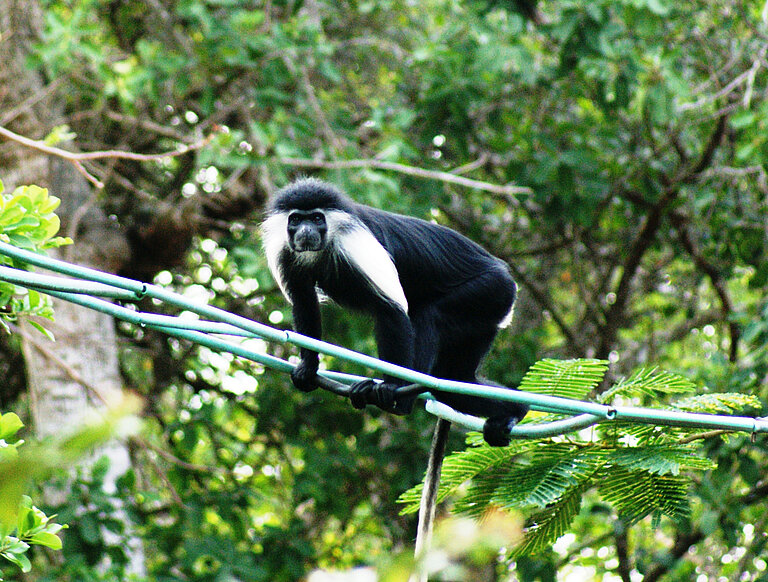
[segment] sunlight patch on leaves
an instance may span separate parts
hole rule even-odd
[[[736,393],[716,393],[712,394],[703,394],[686,398],[678,401],[673,404],[674,409],[690,412],[713,413],[730,413],[742,410],[749,407],[759,409],[762,407],[760,401],[755,395]]]

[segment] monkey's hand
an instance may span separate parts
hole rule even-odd
[[[291,373],[291,380],[296,388],[303,392],[311,392],[317,388],[317,373],[318,365],[303,358]]]
[[[489,417],[484,424],[483,429],[484,440],[491,446],[500,447],[508,446],[510,443],[510,435],[512,429],[522,418],[505,416],[503,417]]]
[[[371,379],[367,379],[356,383],[350,386],[349,398],[354,408],[359,409],[363,409],[367,404],[372,404],[388,412],[397,412],[397,404],[395,400],[397,385],[386,382],[379,383]]]

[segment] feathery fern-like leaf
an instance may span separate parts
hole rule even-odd
[[[697,455],[695,451],[688,447],[669,445],[654,445],[640,447],[622,448],[614,450],[607,456],[608,461],[630,471],[640,470],[659,475],[673,474],[678,475],[681,469],[686,468],[705,470],[713,468],[715,464],[710,460]]]
[[[747,394],[735,393],[714,393],[710,394],[702,394],[686,398],[678,401],[673,404],[673,408],[684,411],[693,412],[711,413],[715,414],[722,413],[730,413],[747,408],[753,408],[760,409],[761,405],[760,401],[756,396]]]
[[[528,370],[518,389],[531,392],[576,399],[582,399],[603,380],[607,367],[607,362],[603,360],[591,359],[581,359],[563,360],[545,359],[537,362]]]
[[[638,371],[628,378],[620,380],[617,384],[599,396],[600,403],[612,402],[617,396],[632,398],[644,395],[654,397],[660,393],[673,394],[692,393],[695,388],[695,384],[687,378],[654,368],[645,368]]]
[[[483,446],[469,449],[447,456],[444,461],[442,469],[440,485],[437,499],[439,503],[466,481],[499,465],[506,463],[520,451],[514,449]],[[401,510],[401,514],[414,513],[418,510],[423,489],[423,482],[402,493],[397,502],[406,505]]]
[[[456,500],[454,512],[472,515],[482,514],[484,505],[491,504],[508,509],[516,508],[545,507],[555,502],[569,490],[575,487],[585,485],[599,469],[605,461],[606,453],[605,449],[591,448],[574,449],[571,445],[561,443],[556,444],[542,443],[530,457],[530,465],[500,466],[503,471],[491,471],[476,475],[472,484],[461,499]]]
[[[527,526],[524,531],[524,538],[520,545],[513,549],[512,557],[536,554],[546,549],[567,531],[573,519],[579,512],[584,489],[577,487],[569,491],[555,503],[532,515],[527,521]]]
[[[494,501],[505,508],[535,506],[543,508],[556,501],[569,489],[587,482],[604,462],[604,451],[587,449],[554,459],[512,472],[503,477]]]
[[[645,471],[631,470],[615,467],[606,473],[605,477],[600,481],[598,489],[602,497],[616,508],[621,519],[630,524],[635,523],[650,514],[658,512],[677,520],[689,515],[690,509],[688,502],[687,488],[688,482],[684,477],[671,475],[661,475]]]
[[[477,518],[481,518],[485,514],[489,507],[497,505],[495,501],[498,494],[498,490],[503,478],[508,474],[509,468],[499,466],[493,468],[474,479],[464,495],[460,497],[455,501],[453,509],[455,513]]]

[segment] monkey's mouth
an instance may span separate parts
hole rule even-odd
[[[293,247],[293,251],[297,253],[316,252],[321,250],[321,245],[319,242],[303,240],[301,241],[295,241]]]

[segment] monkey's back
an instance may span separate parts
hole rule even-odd
[[[453,289],[479,277],[497,277],[502,284],[512,283],[507,265],[470,239],[447,227],[416,218],[392,213],[359,205],[357,210],[361,219],[392,257],[409,303],[415,305],[449,293]]]

